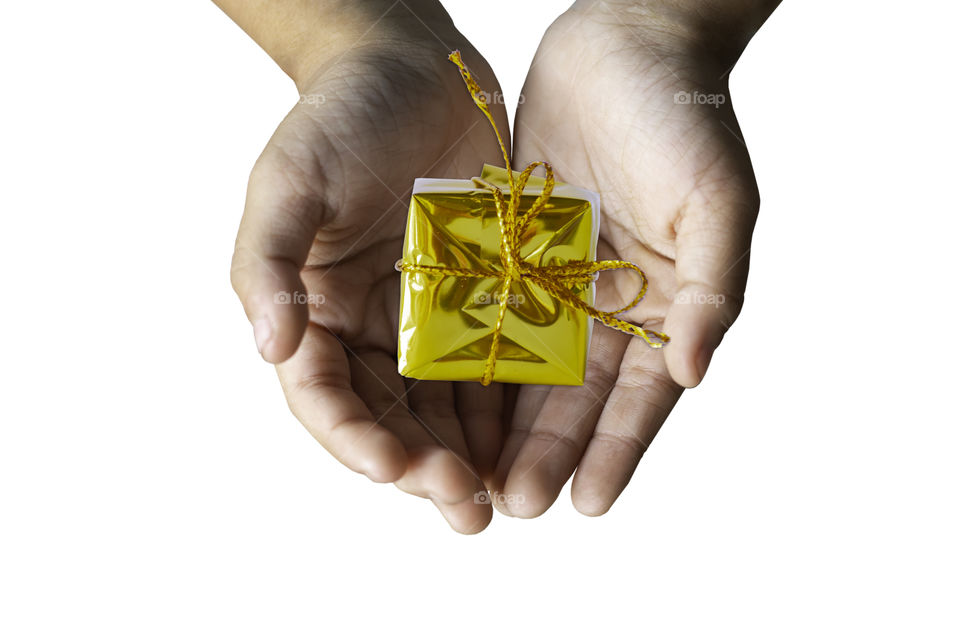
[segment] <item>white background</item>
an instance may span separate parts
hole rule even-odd
[[[270,59],[210,2],[19,2],[6,7],[0,30],[2,356],[0,415],[0,637],[11,638],[624,637],[667,638],[957,638],[959,633],[958,469],[958,163],[956,7],[943,2],[787,0],[751,44],[732,77],[732,94],[764,195],[745,310],[718,353],[705,384],[684,396],[617,505],[599,520],[578,515],[565,492],[547,516],[529,522],[498,517],[479,537],[456,536],[430,504],[353,474],[336,463],[288,413],[272,368],[256,355],[251,330],[228,283],[228,265],[250,165],[298,93]],[[448,0],[453,16],[498,72],[512,109],[542,29],[565,7],[565,1]]]

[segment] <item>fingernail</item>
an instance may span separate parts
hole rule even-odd
[[[273,327],[268,317],[265,316],[257,320],[254,326],[254,331],[256,344],[259,352],[262,354],[269,343],[273,336]]]

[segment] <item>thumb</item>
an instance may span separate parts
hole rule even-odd
[[[309,317],[304,284],[300,275],[316,233],[323,208],[316,182],[309,180],[310,173],[298,168],[295,162],[271,143],[258,160],[250,175],[244,211],[237,238],[231,266],[231,282],[254,329],[256,345],[264,359],[273,363],[282,362],[295,353],[304,334]]]
[[[695,387],[703,379],[715,350],[741,310],[749,265],[750,242],[759,206],[759,197],[754,186],[749,197],[719,208],[707,202],[685,208],[677,224],[676,254],[677,292],[664,322],[664,330],[671,338],[671,344],[663,351],[671,378],[684,387]]]

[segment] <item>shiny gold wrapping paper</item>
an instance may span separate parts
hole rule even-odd
[[[402,278],[398,357],[400,374],[416,379],[479,381],[490,349],[498,314],[500,280],[496,278],[463,277],[404,271]],[[522,280],[511,285],[493,380],[501,382],[560,385],[582,385],[593,320],[584,312],[562,304],[537,285]],[[409,211],[403,254],[404,263],[499,270],[501,236],[492,194],[469,180],[417,179]],[[521,240],[521,258],[537,266],[562,265],[572,260],[589,261],[596,260],[598,197],[591,192],[558,182],[543,212],[533,220]],[[520,211],[526,210],[541,192],[543,179],[532,178],[523,193]],[[507,189],[507,171],[487,165],[480,179]],[[594,284],[572,286],[571,291],[592,307],[594,300]]]

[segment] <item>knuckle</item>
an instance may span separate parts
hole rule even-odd
[[[300,376],[294,379],[289,385],[289,389],[288,398],[293,399],[310,394],[314,394],[320,392],[324,393],[331,390],[343,391],[347,391],[351,390],[350,382],[344,376],[336,374],[332,372],[318,372]]]
[[[640,363],[626,363],[621,367],[619,381],[620,385],[635,390],[647,390],[660,395],[671,395],[680,393],[680,388],[665,371]]]
[[[636,434],[627,432],[601,431],[596,431],[593,436],[593,440],[629,452],[631,456],[634,460],[639,461],[649,447],[648,443]]]
[[[548,450],[558,446],[564,449],[578,457],[583,453],[583,445],[575,439],[564,433],[559,433],[554,431],[533,429],[527,435],[526,441],[541,442],[548,445]]]
[[[317,161],[296,157],[276,144],[270,144],[264,151],[251,170],[248,182],[248,200],[252,198],[269,203],[270,207],[295,218],[304,213],[310,214],[311,223],[321,218],[324,208],[323,192],[324,177]]]
[[[618,372],[615,368],[611,368],[609,359],[592,358],[588,361],[587,372],[584,382],[584,387],[595,396],[604,397],[609,394],[617,382],[618,376]]]
[[[622,369],[618,385],[629,391],[631,403],[645,406],[655,414],[664,417],[671,411],[673,406],[679,398],[683,389],[667,373],[640,365],[635,364],[626,366]]]
[[[230,270],[230,279],[231,285],[234,291],[242,300],[244,295],[245,287],[250,267],[250,259],[244,255],[248,252],[239,246],[235,250],[231,261]]]

